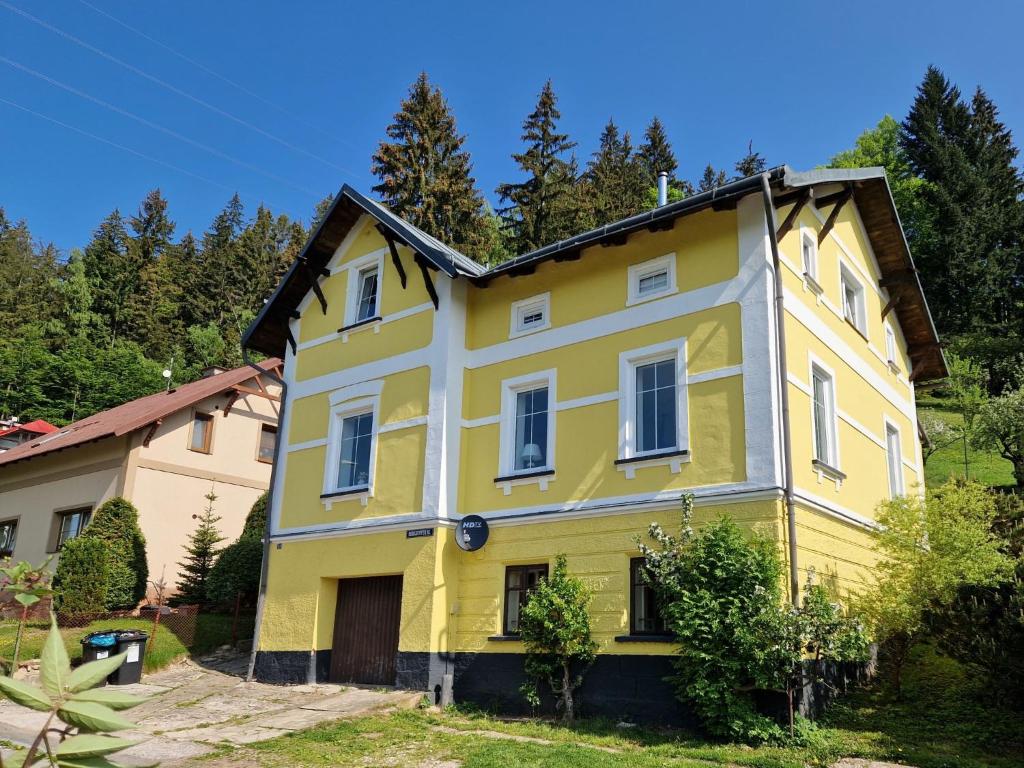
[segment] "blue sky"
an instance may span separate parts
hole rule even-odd
[[[589,157],[609,116],[638,138],[653,114],[665,121],[685,177],[696,177],[707,162],[730,169],[750,141],[771,162],[806,168],[823,162],[886,113],[904,116],[927,64],[935,63],[967,93],[981,83],[1018,137],[1024,130],[1019,34],[1024,25],[1024,4],[1013,2],[762,2],[672,3],[530,2],[301,2],[165,0],[0,0],[0,204],[12,218],[27,218],[35,236],[65,249],[86,243],[94,226],[114,207],[132,213],[148,189],[162,188],[181,236],[188,228],[200,233],[236,189],[252,214],[261,200],[273,209],[307,220],[316,200],[347,182],[368,192],[370,156],[403,95],[421,69],[443,89],[467,138],[479,186],[492,202],[494,186],[517,175],[509,154],[519,149],[520,125],[546,78],[553,78],[566,130],[578,141],[580,158]],[[146,159],[37,116],[47,117],[145,155]],[[28,72],[26,68],[89,96],[91,101]],[[60,32],[11,11],[13,6]]]

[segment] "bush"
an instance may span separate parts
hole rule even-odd
[[[575,715],[573,693],[582,683],[584,670],[594,661],[597,645],[592,641],[588,610],[591,592],[582,581],[568,574],[565,554],[557,555],[553,575],[540,580],[522,610],[519,627],[526,652],[525,669],[535,684],[523,687],[528,699],[535,707],[539,703],[538,683],[546,683],[558,697],[558,706],[565,721],[572,722]]]
[[[65,542],[62,546],[54,580],[55,603],[58,611],[66,615],[95,614],[105,612],[109,574],[106,544],[100,540],[81,536]]]
[[[97,509],[82,535],[82,538],[98,540],[106,545],[108,571],[108,579],[105,606],[108,610],[134,609],[147,594],[148,570],[145,539],[138,525],[138,510],[125,498],[117,497],[106,502]]]
[[[254,504],[247,516],[242,532],[238,539],[223,550],[217,559],[207,579],[206,590],[207,598],[212,604],[232,605],[240,593],[244,604],[254,604],[257,597],[262,566],[263,548],[263,538],[265,534],[267,494],[263,494]]]

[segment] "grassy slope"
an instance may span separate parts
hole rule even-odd
[[[813,745],[798,748],[750,747],[712,742],[696,734],[671,730],[623,729],[608,721],[581,721],[571,729],[544,722],[508,722],[466,713],[403,712],[336,722],[245,748],[214,754],[218,766],[255,765],[294,768],[343,765],[382,765],[415,768],[445,760],[458,761],[462,768],[508,768],[514,766],[543,766],[547,768],[642,768],[712,766],[749,766],[753,768],[801,768],[806,765],[829,765],[843,755],[905,762],[924,768],[1016,768],[1024,765],[1024,730],[1019,726],[1021,715],[999,710],[986,704],[982,688],[958,665],[924,645],[915,650],[906,675],[904,701],[893,702],[881,685],[854,693],[832,709],[824,726],[815,733]],[[481,731],[528,739],[534,741],[487,738]]]
[[[993,450],[977,450],[968,446],[967,461],[967,468],[970,478],[991,486],[1011,486],[1015,483],[1010,462],[1004,459]],[[925,467],[926,484],[931,488],[939,485],[951,476],[963,477],[965,473],[965,465],[963,443],[957,442],[938,451],[929,458]],[[919,411],[928,411],[937,415],[948,423],[956,425],[962,423],[962,417],[953,411],[944,407],[941,401],[929,400],[919,406]]]

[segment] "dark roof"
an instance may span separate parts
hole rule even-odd
[[[451,277],[462,275],[481,285],[499,277],[529,274],[542,262],[572,260],[585,248],[600,244],[618,244],[635,231],[669,229],[677,218],[704,210],[733,208],[741,197],[762,190],[760,174],[733,181],[721,186],[542,247],[488,269],[433,238],[350,187],[344,186],[320,226],[245,334],[242,345],[269,354],[281,354],[286,344],[288,321],[317,278],[317,270],[324,267],[361,215],[368,213],[396,238],[409,246]],[[774,193],[810,186],[836,183],[852,186],[856,203],[884,278],[909,274],[911,290],[905,292],[896,310],[916,367],[919,362],[918,380],[936,379],[948,375],[938,339],[885,176],[883,168],[827,169],[798,173],[784,165],[766,171]]]
[[[229,371],[197,380],[166,392],[163,391],[134,400],[85,418],[35,440],[31,440],[0,454],[0,467],[63,449],[110,437],[123,436],[209,397],[232,388],[259,374],[250,366],[243,366]],[[264,371],[281,365],[281,360],[271,358],[256,365]]]

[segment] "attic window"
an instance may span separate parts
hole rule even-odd
[[[550,294],[545,293],[540,295],[518,301],[512,303],[510,337],[513,338],[549,328],[550,324],[549,310]]]
[[[628,291],[627,306],[667,296],[677,292],[675,269],[675,254],[668,254],[661,257],[629,267],[628,274]]]
[[[377,312],[378,279],[379,275],[378,268],[374,266],[359,272],[359,301],[355,321],[357,322],[369,319],[376,316]]]

